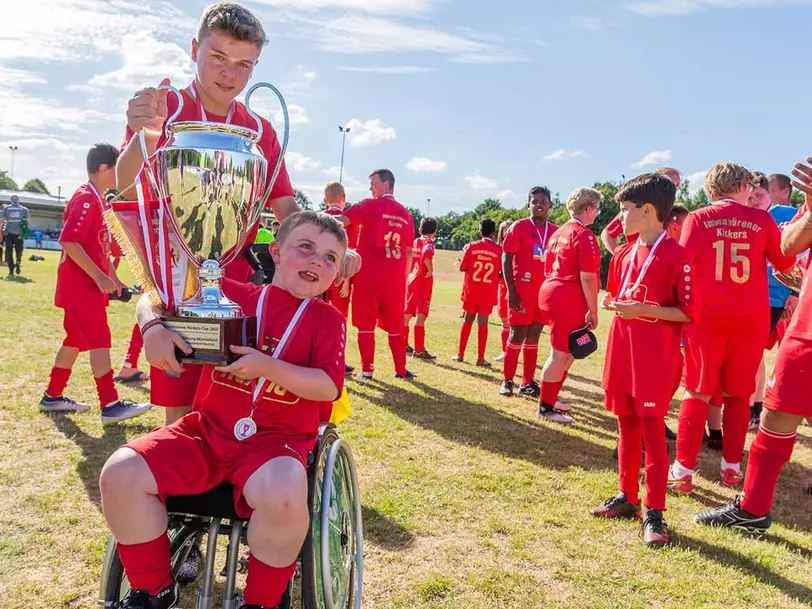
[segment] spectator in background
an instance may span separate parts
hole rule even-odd
[[[36,249],[43,249],[43,235],[42,231],[36,230],[33,232],[33,236],[35,240],[36,245]]]
[[[277,234],[280,226],[280,222],[278,221],[274,221],[271,226],[271,230],[274,236],[275,238]]]
[[[23,249],[23,223],[26,222],[30,215],[29,209],[19,204],[19,197],[16,195],[12,195],[10,201],[10,205],[6,206],[0,213],[0,226],[2,226],[2,232],[5,248],[6,261],[9,268],[9,277],[12,277],[16,269],[17,276],[20,275],[20,265]],[[16,254],[16,265],[14,262],[13,253]]]

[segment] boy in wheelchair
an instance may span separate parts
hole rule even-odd
[[[116,542],[123,567],[132,589],[118,606],[129,609],[167,609],[176,605],[180,591],[170,575],[170,547],[167,535],[166,496],[199,494],[225,481],[233,484],[236,513],[249,518],[248,539],[250,550],[244,609],[269,609],[279,604],[293,572],[310,523],[307,502],[307,458],[317,439],[320,421],[342,392],[344,373],[345,318],[334,308],[318,298],[334,280],[346,250],[347,238],[342,225],[326,214],[298,212],[285,219],[271,249],[277,267],[272,284],[264,287],[223,280],[223,291],[249,315],[257,314],[258,335],[257,348],[231,347],[241,357],[229,366],[207,368],[200,382],[192,411],[170,426],[157,429],[124,445],[107,460],[100,477],[104,514]]]

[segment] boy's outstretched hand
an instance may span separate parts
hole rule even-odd
[[[251,380],[263,376],[263,369],[267,367],[268,361],[272,358],[253,348],[245,346],[231,345],[231,352],[242,356],[231,364],[227,366],[214,367],[216,371],[233,374],[237,377],[244,380]]]

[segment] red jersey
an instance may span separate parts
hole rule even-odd
[[[521,283],[540,286],[544,279],[544,261],[546,257],[550,239],[557,228],[554,224],[547,222],[541,226],[537,226],[530,217],[513,222],[504,238],[503,247],[504,252],[514,254],[513,263],[513,277],[514,283],[517,287]]]
[[[343,388],[345,369],[344,349],[346,328],[343,316],[333,307],[320,299],[314,298],[309,303],[278,359],[295,365],[323,370],[337,386],[336,400],[340,396]],[[233,429],[238,419],[249,416],[252,406],[254,381],[248,381],[215,370],[211,365],[204,369],[195,397],[193,409],[202,412],[203,421],[229,442],[234,442]],[[253,416],[259,434],[282,434],[307,438],[317,436],[320,420],[320,409],[331,404],[300,398],[278,384],[270,383],[260,399]],[[260,351],[271,354],[284,333],[302,301],[283,289],[273,285],[268,288],[263,311]],[[246,315],[256,315],[258,302],[263,287],[224,278],[223,287],[226,296],[242,307]]]
[[[493,239],[486,238],[469,243],[465,248],[459,269],[464,272],[461,300],[467,304],[486,307],[497,305],[498,300],[498,288],[500,281],[500,274],[502,249]]]
[[[694,273],[701,306],[697,321],[717,336],[735,338],[758,331],[766,337],[769,332],[769,318],[770,312],[767,269],[767,259],[776,269],[785,270],[794,264],[796,258],[782,254],[780,247],[780,232],[772,216],[766,211],[750,208],[728,200],[716,202],[689,214],[683,226],[680,242],[688,252],[688,264],[694,265]]]
[[[91,260],[104,272],[109,274],[111,249],[111,236],[103,219],[100,195],[88,184],[81,185],[68,202],[64,211],[64,225],[59,238],[60,243],[77,243],[81,245]],[[71,258],[63,250],[58,268],[55,295],[55,306],[62,308],[85,307],[105,307],[108,303],[108,296],[99,290],[94,280]]]
[[[257,144],[268,162],[267,172],[269,178],[281,153],[281,145],[272,124],[261,116],[263,134]],[[247,281],[254,272],[244,255],[239,255],[225,267],[225,276],[243,282]],[[202,120],[201,109],[196,99],[186,89],[182,89],[183,107],[175,122]],[[284,161],[268,200],[295,195]],[[249,114],[243,103],[236,101],[232,104],[233,112],[230,124],[257,130],[257,123]],[[167,105],[168,117],[172,117],[178,106],[177,98],[171,91],[167,96]],[[206,118],[209,122],[226,123],[229,117],[210,114],[206,113]],[[133,131],[127,126],[121,148],[122,152],[134,135]],[[251,230],[246,239],[246,245],[254,242],[258,228],[258,222]],[[166,144],[166,139],[163,133],[158,141],[158,149]]]
[[[413,220],[409,211],[389,194],[379,198],[366,199],[345,210],[345,215],[358,230],[358,241],[357,250],[363,261],[357,279],[371,279],[377,281],[392,281],[399,277],[405,287],[407,272],[406,262],[407,258],[405,248],[411,248],[415,238]]]
[[[352,225],[345,227],[348,240],[348,248],[355,248],[357,245],[357,236],[358,230],[356,226]],[[322,212],[335,217],[344,215],[344,211],[336,206],[330,206]]]
[[[413,262],[409,280],[407,286],[407,290],[409,294],[419,294],[428,298],[432,294],[434,278],[433,274],[427,277],[428,268],[426,263],[429,259],[433,261],[435,253],[435,248],[433,240],[426,236],[421,236],[413,241]]]
[[[566,223],[553,234],[551,238],[545,264],[545,284],[574,284],[581,288],[580,279],[580,273],[585,272],[600,273],[601,252],[596,238],[593,232],[578,221],[573,220]]]
[[[637,399],[654,404],[669,403],[673,388],[673,381],[681,357],[680,348],[684,324],[648,318],[626,320],[614,316],[609,331],[602,385],[607,392],[630,395]],[[688,253],[674,240],[664,236],[650,260],[650,264],[638,285],[637,281],[653,247],[633,244],[624,244],[617,249],[610,263],[607,282],[607,292],[617,300],[630,300],[662,307],[677,307],[693,321],[696,313],[696,297]],[[625,295],[620,295],[625,283]]]
[[[605,229],[610,236],[616,239],[624,233],[621,217],[621,213],[618,213],[612,221],[607,225]],[[627,243],[632,243],[637,240],[638,236],[637,232],[630,235],[625,235]]]

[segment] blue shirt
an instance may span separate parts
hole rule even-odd
[[[773,276],[773,268],[768,262],[769,292],[770,306],[774,308],[783,308],[792,291],[784,285]],[[795,216],[797,212],[796,208],[786,205],[774,205],[769,212],[778,225],[789,221]]]

